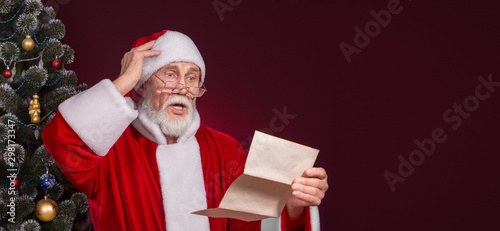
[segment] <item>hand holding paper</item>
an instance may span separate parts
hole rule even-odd
[[[279,217],[285,205],[292,194],[291,183],[296,177],[300,177],[305,169],[312,167],[316,159],[319,150],[288,141],[256,131],[252,142],[243,174],[235,180],[226,192],[218,208],[208,209],[194,212],[194,214],[204,215],[214,217],[229,217],[247,221],[258,220],[270,217]]]
[[[312,206],[317,206],[321,204],[321,200],[323,199],[328,188],[327,177],[326,171],[322,168],[310,168],[304,171],[303,176],[295,179],[292,185],[292,197],[288,201],[286,205],[287,210],[287,214],[290,219],[294,220],[301,217],[305,207]]]

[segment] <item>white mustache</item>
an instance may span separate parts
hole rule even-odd
[[[169,105],[177,104],[181,104],[185,106],[188,110],[188,113],[191,109],[192,111],[192,105],[191,103],[186,96],[177,95],[173,95],[166,101],[165,101],[160,110],[164,111]]]
[[[157,110],[152,106],[151,98],[150,96],[143,99],[142,106],[143,109],[150,121],[160,126],[160,128],[165,135],[169,135],[175,137],[179,137],[185,133],[189,128],[193,122],[196,109],[195,102],[191,103],[186,96],[180,95],[171,95],[163,104],[161,108]],[[165,112],[167,107],[173,104],[182,104],[186,108],[187,112],[185,116],[180,118],[170,118]]]

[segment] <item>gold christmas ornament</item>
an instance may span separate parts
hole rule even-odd
[[[39,113],[37,112],[39,111],[34,111],[32,115],[31,116],[31,123],[36,124],[40,123],[41,122],[41,118]]]
[[[22,48],[27,51],[29,51],[33,49],[35,45],[35,43],[33,39],[32,40],[30,35],[27,35],[25,39],[22,42]]]
[[[34,95],[33,96],[33,100],[30,101],[29,108],[29,114],[31,119],[31,123],[37,124],[41,122],[41,116],[40,118],[41,110],[40,111],[41,106],[40,103],[38,101],[39,96],[36,94]]]
[[[47,221],[45,222],[52,221],[57,216],[58,212],[58,206],[56,202],[54,200],[50,199],[46,196],[36,204],[35,209],[35,213],[38,219],[42,221]]]

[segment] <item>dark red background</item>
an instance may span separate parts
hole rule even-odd
[[[274,128],[277,136],[320,149],[317,164],[328,171],[330,188],[320,207],[322,230],[499,230],[500,185],[498,177],[500,87],[478,106],[456,131],[443,119],[444,112],[473,94],[479,82],[477,77],[492,74],[493,81],[500,82],[499,59],[500,23],[496,1],[445,1],[401,0],[402,12],[392,16],[390,23],[359,53],[351,55],[352,61],[349,65],[338,46],[342,41],[354,45],[355,26],[362,28],[373,19],[370,12],[387,9],[388,0],[363,1],[359,0],[228,0],[235,5],[233,11],[226,11],[222,22],[210,1],[183,0],[100,1],[50,0],[43,2],[56,7],[59,18],[65,23],[67,33],[63,41],[76,51],[75,63],[65,67],[76,72],[80,81],[92,85],[105,78],[115,79],[119,73],[121,57],[137,38],[165,29],[181,31],[193,39],[204,57],[207,68],[206,86],[209,92],[197,102],[203,123],[231,135],[244,144],[255,130]],[[417,148],[413,140],[430,138],[434,128],[442,128],[447,136],[446,142],[437,145],[434,154],[426,158],[403,183],[397,183],[395,192],[391,191],[384,177],[386,170],[398,174],[399,156],[408,159],[410,152]],[[285,106],[287,113],[297,115],[277,133],[280,122],[273,110],[283,111]]]

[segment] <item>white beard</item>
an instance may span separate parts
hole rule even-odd
[[[151,94],[149,93],[149,89],[146,89],[146,93],[145,98],[141,101],[141,105],[143,110],[150,121],[155,124],[158,124],[161,130],[165,135],[175,137],[179,137],[183,135],[189,128],[192,124],[194,120],[194,116],[196,109],[195,102],[191,103],[186,96],[180,95],[172,95],[162,106],[159,110],[155,110],[152,104],[151,99]],[[185,118],[180,118],[172,119],[165,113],[165,109],[171,104],[183,104],[186,108],[187,112]]]

